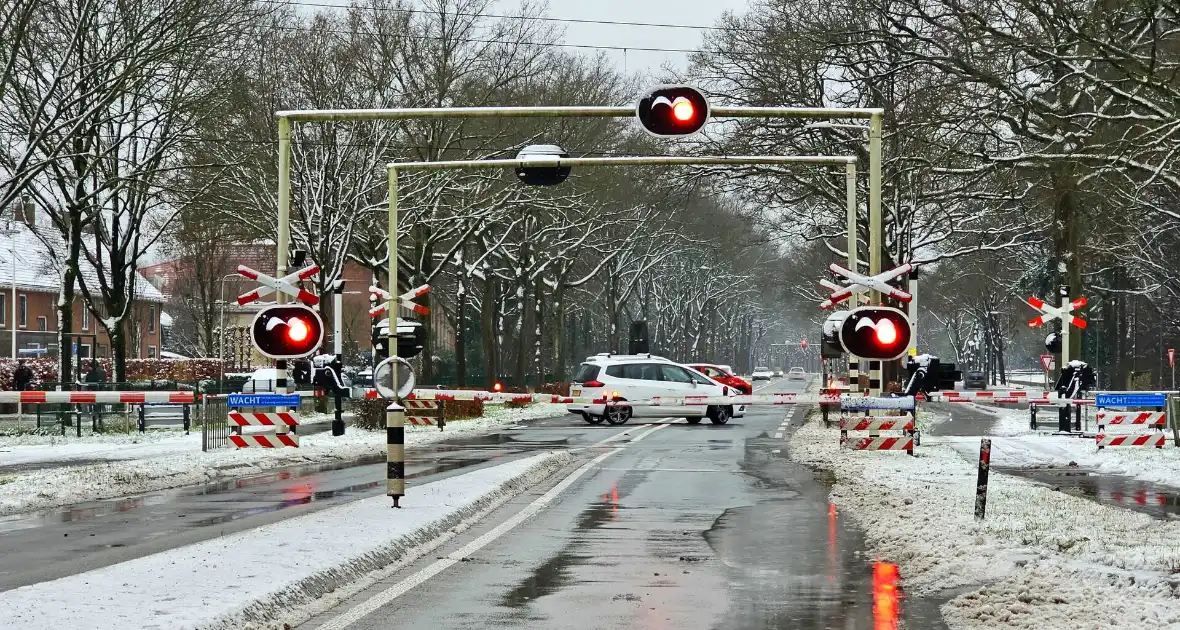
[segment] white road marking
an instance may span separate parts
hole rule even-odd
[[[343,613],[320,626],[320,630],[340,630],[349,626],[372,613],[459,562],[516,527],[543,509],[579,478],[607,458],[623,450],[625,445],[601,454],[575,471],[512,517],[450,554],[434,562],[416,573]],[[668,424],[659,424],[636,436],[630,443],[638,442],[657,430],[664,428]],[[617,434],[600,443],[616,438],[622,434]]]
[[[775,439],[782,439],[784,434],[783,432],[777,432],[773,435]]]

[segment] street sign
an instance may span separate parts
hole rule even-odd
[[[306,268],[281,278],[276,278],[263,274],[244,265],[239,265],[236,270],[238,274],[249,279],[257,281],[264,286],[237,297],[237,303],[241,306],[263,298],[277,291],[295,298],[299,301],[310,306],[315,306],[320,301],[317,296],[298,287],[295,283],[310,278],[320,271],[319,266],[314,264]]]
[[[227,406],[232,407],[299,407],[301,398],[299,394],[229,394],[227,402]]]
[[[1088,298],[1081,297],[1070,302],[1062,307],[1052,307],[1036,297],[1030,297],[1026,303],[1043,313],[1029,321],[1029,327],[1037,327],[1052,320],[1061,318],[1065,325],[1074,325],[1083,330],[1088,324],[1080,318],[1072,316],[1070,312],[1085,306]]]
[[[840,405],[842,410],[856,411],[869,410],[899,410],[912,411],[915,407],[915,400],[913,396],[907,396],[894,398],[872,397],[845,395],[840,398]]]
[[[425,316],[430,314],[429,308],[411,301],[431,291],[430,285],[423,285],[397,296],[400,305],[411,310],[416,314]],[[379,300],[381,301],[369,310],[369,315],[374,318],[378,317],[387,312],[390,295],[387,291],[375,286],[370,286],[370,301]]]
[[[1052,354],[1041,354],[1040,357],[1040,362],[1042,367],[1044,371],[1049,372],[1053,367],[1053,360],[1054,358]]]
[[[1166,404],[1166,395],[1161,393],[1144,393],[1142,394],[1097,394],[1095,398],[1095,405],[1098,407],[1164,407]]]
[[[871,290],[885,294],[894,299],[908,303],[913,298],[910,294],[887,284],[892,280],[913,270],[914,266],[908,263],[873,276],[864,276],[833,263],[828,267],[832,272],[845,278],[846,286],[842,286],[822,279],[820,285],[833,291],[828,300],[821,303],[821,308],[826,309],[854,295]]]
[[[1175,367],[1175,348],[1168,348],[1167,350],[1169,365],[1169,367]]]

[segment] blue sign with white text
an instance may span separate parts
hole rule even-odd
[[[1142,394],[1097,394],[1095,400],[1095,405],[1099,407],[1164,407],[1166,404],[1166,395],[1161,393],[1144,393]]]
[[[846,395],[841,397],[840,404],[842,410],[858,411],[865,410],[899,410],[912,411],[915,407],[915,400],[913,396],[891,398],[854,396]]]
[[[229,394],[227,404],[230,407],[298,407],[300,404],[300,394]]]

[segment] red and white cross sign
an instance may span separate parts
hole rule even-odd
[[[861,293],[872,290],[885,294],[894,299],[908,303],[913,298],[910,294],[887,284],[892,280],[913,270],[914,266],[908,262],[892,269],[873,276],[862,275],[833,263],[828,267],[832,272],[845,278],[846,285],[842,286],[825,280],[820,281],[821,286],[833,291],[828,300],[821,303],[821,308],[825,309],[830,308],[855,294]]]
[[[317,274],[320,270],[319,266],[313,264],[307,268],[280,278],[275,278],[252,269],[244,265],[239,265],[236,270],[238,274],[249,279],[259,281],[263,286],[238,297],[236,302],[240,305],[244,305],[278,292],[288,295],[309,306],[314,306],[319,303],[319,298],[313,294],[297,286],[297,282],[308,279]]]
[[[429,308],[411,301],[431,291],[430,285],[423,285],[398,296],[399,305],[412,310],[414,313],[425,316],[430,314]],[[388,292],[376,286],[370,286],[370,293],[371,299],[375,298],[382,301],[370,309],[369,313],[374,319],[387,312],[390,296]]]
[[[1071,312],[1086,305],[1088,300],[1083,296],[1072,301],[1063,307],[1052,307],[1036,297],[1030,297],[1027,303],[1034,308],[1041,311],[1041,315],[1029,321],[1029,327],[1036,327],[1060,317],[1065,325],[1072,324],[1082,329],[1086,328],[1086,321],[1071,315]]]

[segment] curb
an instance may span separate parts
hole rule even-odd
[[[468,529],[513,498],[567,466],[575,458],[568,451],[557,451],[552,453],[522,473],[505,482],[473,503],[403,536],[389,541],[379,549],[344,561],[339,565],[282,587],[282,592],[255,601],[243,611],[200,624],[196,627],[212,630],[247,629],[251,630],[288,629],[332,608],[416,561]]]

